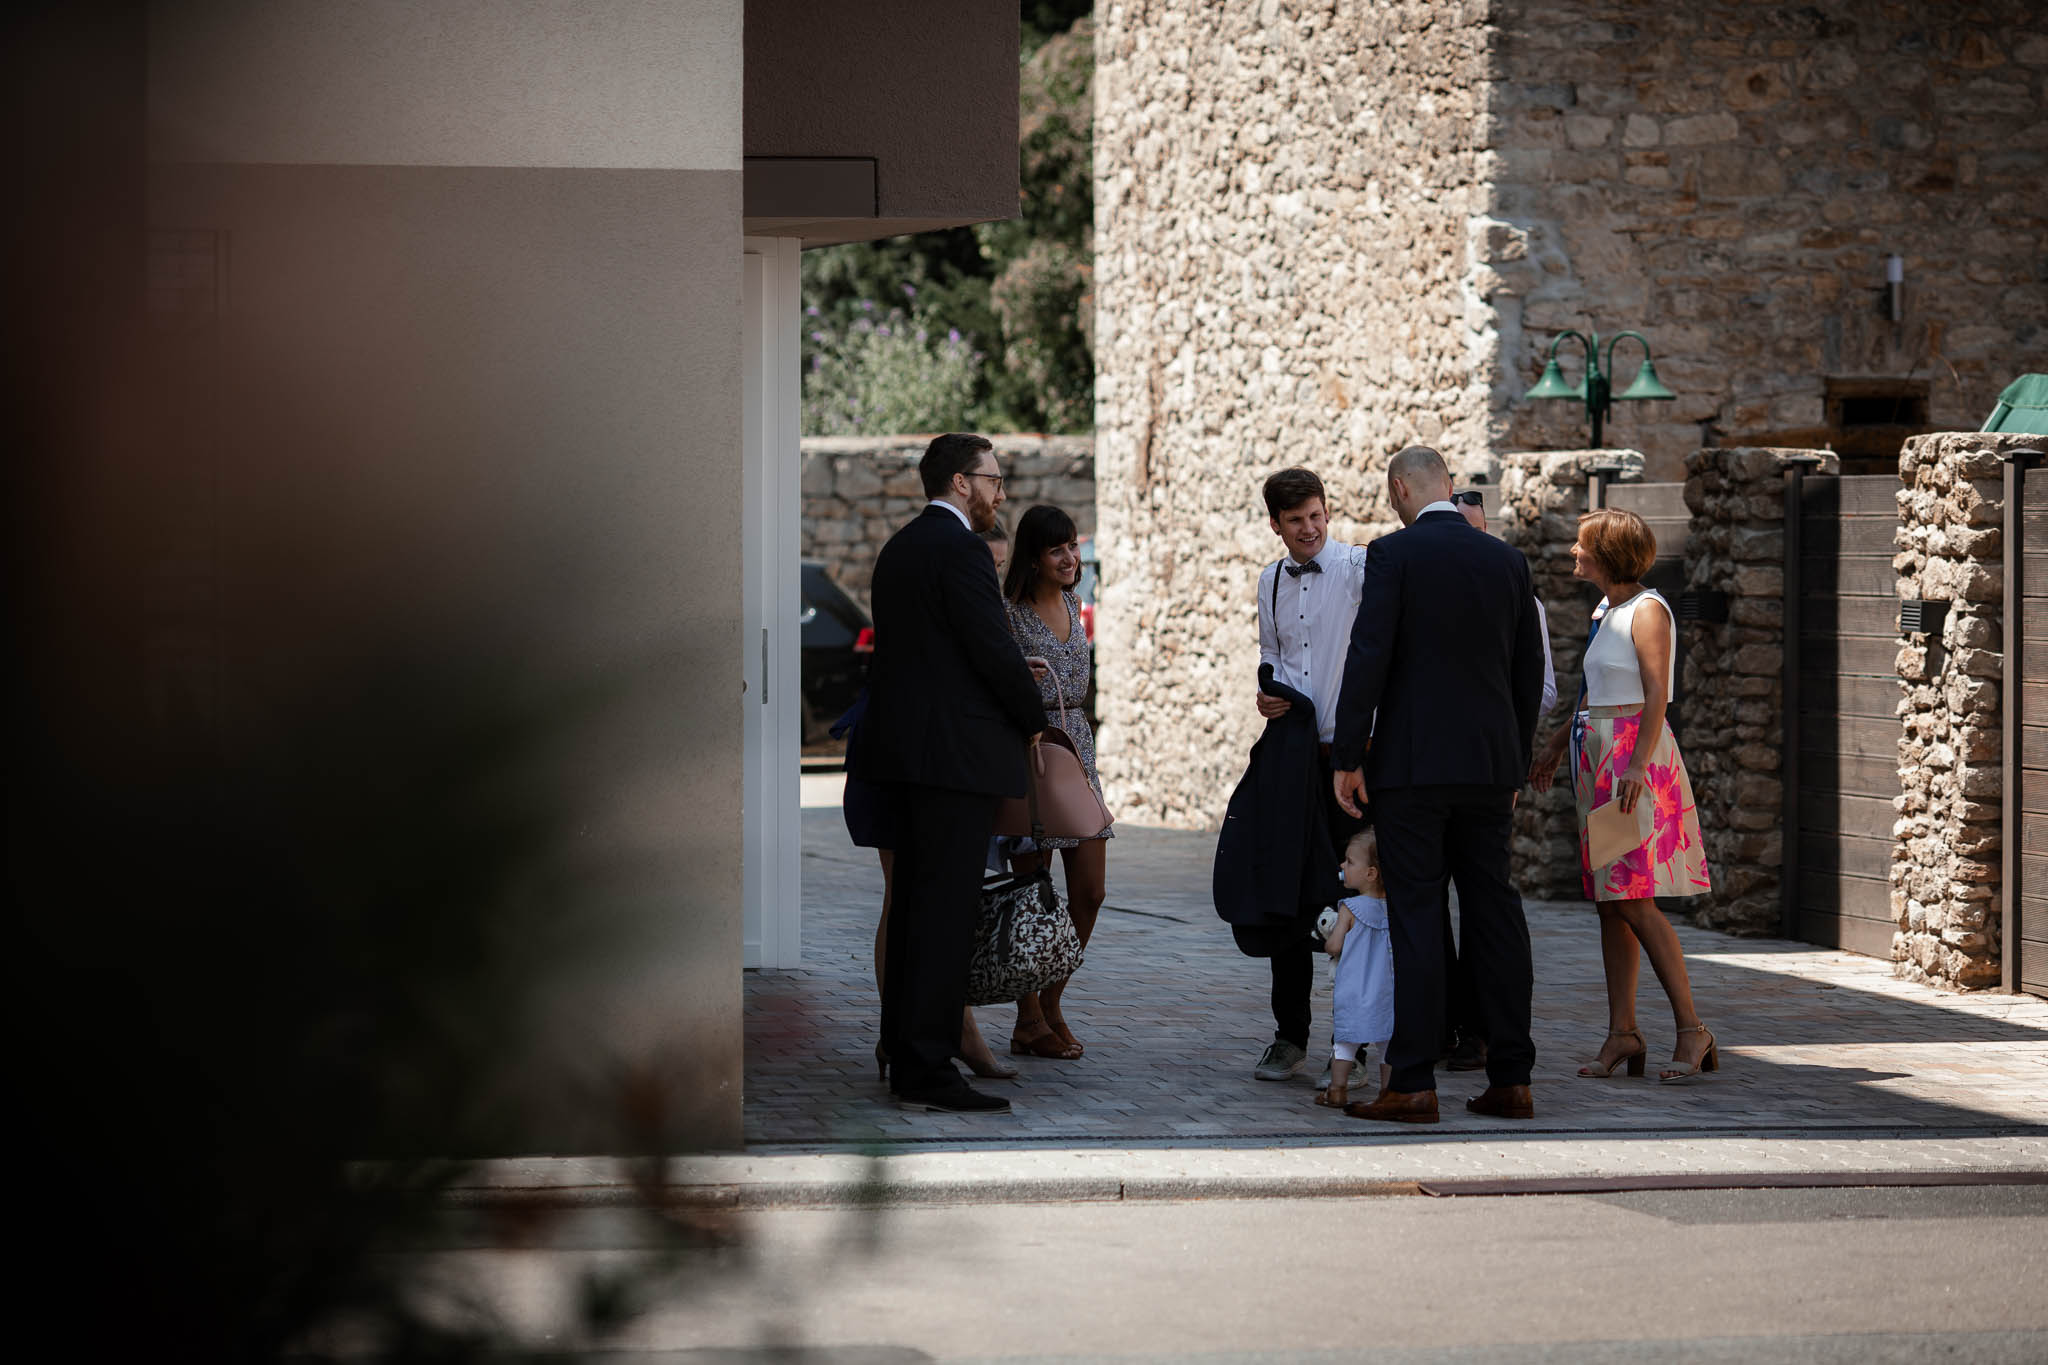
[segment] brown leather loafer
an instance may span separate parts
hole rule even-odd
[[[1384,1088],[1373,1101],[1353,1101],[1345,1106],[1345,1113],[1356,1118],[1432,1125],[1440,1121],[1436,1091],[1412,1092],[1399,1092]]]
[[[1491,1086],[1480,1095],[1467,1101],[1466,1108],[1475,1114],[1512,1119],[1530,1119],[1535,1116],[1530,1088],[1526,1085],[1510,1086]]]

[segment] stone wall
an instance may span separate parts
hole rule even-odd
[[[1674,728],[1680,736],[1708,856],[1713,892],[1686,902],[1699,924],[1735,933],[1776,934],[1782,923],[1783,808],[1784,528],[1785,471],[1797,462],[1822,475],[1838,472],[1839,462],[1829,453],[1770,447],[1696,450],[1685,462],[1686,500],[1692,515],[1686,558],[1688,591],[1726,594],[1726,622],[1681,622],[1685,667],[1683,694]]]
[[[1114,805],[1131,818],[1193,827],[1214,823],[1255,733],[1252,575],[1277,552],[1257,499],[1265,474],[1301,462],[1326,476],[1339,538],[1359,540],[1392,526],[1378,475],[1388,454],[1413,439],[1435,444],[1468,474],[1505,451],[1580,446],[1588,437],[1576,407],[1521,399],[1562,328],[1646,331],[1676,402],[1618,405],[1608,440],[1645,452],[1650,480],[1675,480],[1701,445],[1820,445],[1829,380],[1886,377],[1926,384],[1933,424],[1975,428],[2011,373],[2048,369],[2048,286],[2039,265],[2048,222],[2048,21],[2030,0],[1995,0],[1937,11],[1896,1],[1779,6],[1723,0],[1655,7],[1615,0],[1404,0],[1349,6],[1322,0],[1107,0],[1099,7],[1096,86],[1097,416],[1105,554],[1102,764]],[[1905,258],[1905,319],[1883,317],[1884,261],[1894,251]]]
[[[1583,442],[1583,415],[1565,402],[1524,402],[1550,341],[1564,329],[1644,330],[1676,402],[1618,404],[1610,438],[1648,453],[1651,480],[1676,479],[1683,459],[1700,445],[1821,445],[1827,379],[1914,376],[1928,382],[1931,425],[1974,430],[2012,374],[2048,369],[2048,282],[2039,269],[2048,221],[2048,13],[2034,0],[1983,0],[1966,6],[1831,2],[1800,6],[1706,0],[1675,6],[1620,0],[1508,1],[1493,8],[1496,94],[1489,210],[1519,259],[1499,263],[1481,297],[1498,312],[1508,442],[1525,449]],[[1895,324],[1880,312],[1887,254],[1905,257],[1905,319]],[[1635,351],[1624,346],[1617,389],[1634,375]]]
[[[1898,667],[1904,693],[1891,900],[1897,922],[1892,947],[1895,970],[1903,977],[1963,988],[1999,985],[2001,940],[1997,908],[2001,869],[2003,596],[2003,456],[2016,451],[2048,451],[2048,437],[1954,433],[1915,438],[1900,455],[1901,519],[1897,540],[1900,596],[1950,602],[1939,636],[1901,634]]]
[[[930,438],[926,436],[890,437],[811,437],[801,440],[802,555],[825,562],[836,581],[866,610],[874,560],[887,539],[926,504],[916,467]],[[1017,518],[1034,503],[1051,502],[1067,510],[1084,538],[1095,533],[1094,443],[1092,437],[990,436],[1007,476],[1007,500],[999,514],[1004,525],[1014,530]]]
[[[1100,623],[1101,767],[1110,805],[1130,821],[1203,828],[1217,822],[1257,730],[1255,576],[1279,551],[1258,493],[1265,475],[1294,463],[1314,467],[1329,485],[1337,539],[1360,540],[1394,525],[1379,474],[1388,455],[1413,439],[1439,445],[1456,462],[1487,461],[1492,319],[1467,305],[1468,239],[1485,196],[1481,167],[1488,71],[1483,0],[1409,0],[1371,5],[1107,0],[1096,10],[1097,429],[1104,568]]]
[[[1529,562],[1536,593],[1546,610],[1560,697],[1557,709],[1538,727],[1538,745],[1564,720],[1577,693],[1590,612],[1599,599],[1590,585],[1574,576],[1571,549],[1577,538],[1579,516],[1586,510],[1588,483],[1595,468],[1613,469],[1616,481],[1640,480],[1645,458],[1630,449],[1506,454],[1500,462],[1498,511],[1489,525],[1509,543],[1522,550]],[[1546,794],[1525,791],[1516,809],[1511,857],[1518,887],[1531,897],[1576,900],[1583,898],[1575,800],[1568,780],[1561,780]]]

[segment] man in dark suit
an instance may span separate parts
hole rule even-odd
[[[1432,1060],[1440,1054],[1445,1015],[1446,965],[1440,914],[1446,876],[1458,887],[1466,959],[1487,1044],[1488,1089],[1466,1106],[1475,1113],[1530,1118],[1532,955],[1522,903],[1508,875],[1509,818],[1530,762],[1543,685],[1544,653],[1528,566],[1521,552],[1472,528],[1451,501],[1452,481],[1439,453],[1411,445],[1388,464],[1389,496],[1405,528],[1373,543],[1366,567],[1339,702],[1332,761],[1337,802],[1354,815],[1369,790],[1378,827],[1395,967],[1395,1033],[1388,1050],[1389,1084],[1376,1099],[1346,1107],[1355,1117],[1434,1123],[1438,1116]]]
[[[978,533],[993,527],[1005,491],[992,443],[978,435],[948,434],[933,439],[918,466],[929,506],[888,541],[877,560],[872,582],[875,653],[854,776],[886,787],[898,830],[886,952],[881,1032],[893,1091],[905,1106],[964,1113],[1009,1110],[1009,1101],[973,1090],[955,1069],[985,857],[999,797],[1024,794],[1028,740],[1046,725],[1037,685],[1010,631],[986,544]]]

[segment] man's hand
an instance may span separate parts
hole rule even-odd
[[[1361,805],[1368,799],[1361,769],[1337,771],[1333,773],[1334,794],[1339,805],[1347,814],[1359,819],[1363,814]]]
[[[1260,692],[1255,695],[1258,713],[1264,718],[1269,720],[1277,718],[1287,713],[1291,708],[1291,703],[1285,699]]]
[[[1569,724],[1554,732],[1535,757],[1529,775],[1530,783],[1538,793],[1547,793],[1552,787],[1569,738]]]

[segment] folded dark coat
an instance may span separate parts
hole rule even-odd
[[[1259,669],[1259,691],[1291,702],[1289,711],[1269,721],[1251,751],[1248,768],[1232,794],[1218,841],[1213,874],[1213,897],[1218,916],[1233,926],[1240,949],[1251,956],[1269,956],[1293,939],[1308,933],[1318,910],[1344,896],[1337,874],[1322,786],[1327,780],[1318,755],[1318,725],[1314,705],[1306,695],[1275,681],[1270,664]]]

